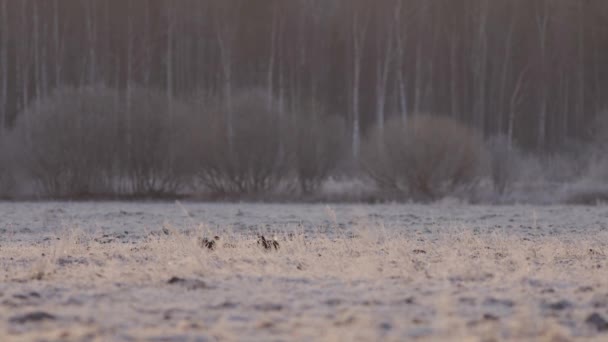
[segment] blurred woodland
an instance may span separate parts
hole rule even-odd
[[[235,176],[236,161],[222,169],[190,171],[208,186],[236,192],[266,190],[270,175],[287,163],[290,174],[296,173],[302,191],[308,192],[342,160],[365,161],[366,140],[383,139],[387,124],[397,126],[421,115],[441,116],[468,127],[481,142],[492,141],[530,153],[550,154],[598,140],[595,130],[608,112],[608,3],[604,0],[254,0],[0,0],[0,117],[4,137],[11,136],[13,146],[30,146],[25,159],[51,153],[42,150],[57,140],[48,130],[55,117],[65,118],[55,125],[55,135],[65,135],[67,122],[83,135],[100,139],[88,143],[117,143],[109,151],[125,155],[104,163],[108,178],[123,180],[135,172],[143,179],[140,187],[158,189],[149,183],[154,161],[126,167],[136,154],[161,153],[156,159],[168,162],[173,173],[181,150],[192,151],[204,144],[228,156],[242,143],[245,147],[263,143],[255,135],[242,142],[249,121],[273,123],[259,127],[276,133],[267,146],[277,146],[272,156],[262,160],[276,170],[258,174],[246,186],[241,184],[247,176]],[[238,122],[251,105],[265,119]],[[75,122],[92,115],[105,117],[102,123],[94,123],[99,117],[79,126]],[[238,181],[228,186],[216,175],[228,173]],[[198,154],[183,157],[187,160],[211,160]],[[65,143],[67,147],[85,144],[76,138]],[[108,130],[98,136],[89,133],[105,125]],[[314,170],[304,170],[309,159],[315,158]],[[332,145],[331,156],[318,156]],[[50,170],[47,164],[37,161],[40,170]],[[32,175],[31,166],[31,159],[22,162]],[[310,153],[311,136],[318,143]],[[316,174],[303,181],[302,173]]]

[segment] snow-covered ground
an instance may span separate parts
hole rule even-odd
[[[209,341],[220,340],[490,340],[606,340],[608,334],[608,207],[546,206],[470,206],[447,202],[433,205],[308,205],[91,202],[85,203],[50,202],[46,203],[0,203],[0,341],[57,340]],[[257,234],[278,238],[279,250],[266,251],[257,244]],[[221,236],[214,251],[199,246],[199,238]]]

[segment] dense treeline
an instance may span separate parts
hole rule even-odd
[[[214,193],[269,193],[281,188],[311,194],[337,168],[362,170],[381,188],[391,188],[425,199],[440,197],[479,182],[480,173],[490,177],[501,194],[513,180],[519,151],[554,152],[602,136],[593,130],[606,111],[608,78],[608,3],[603,0],[289,0],[0,0],[0,117],[3,141],[1,177],[8,164],[35,183],[35,192],[49,196],[134,195],[173,194],[202,187]],[[439,119],[422,117],[423,112]]]
[[[391,116],[406,116],[419,112],[441,113],[460,119],[482,130],[486,136],[502,133],[527,148],[547,149],[558,146],[569,138],[582,138],[588,131],[588,123],[605,107],[608,86],[608,4],[603,0],[572,1],[568,0],[385,0],[377,1],[353,0],[179,0],[0,0],[0,113],[7,128],[29,106],[58,86],[76,87],[102,84],[127,91],[134,86],[162,89],[168,98],[196,95],[211,98],[230,98],[233,92],[250,87],[265,88],[277,97],[278,105],[283,108],[313,101],[329,112],[344,117],[353,136],[352,147],[357,152],[359,135],[364,135],[373,124],[381,124]]]

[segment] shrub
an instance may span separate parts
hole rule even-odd
[[[365,171],[383,189],[405,193],[417,200],[434,200],[450,194],[459,187],[471,185],[478,179],[482,162],[482,142],[479,136],[472,130],[450,118],[433,116],[415,116],[405,122],[395,119],[387,123],[383,131],[375,130],[367,141],[364,147],[362,163]]]
[[[190,123],[185,119],[190,115],[189,107],[175,100],[170,109],[166,96],[162,93],[137,88],[132,91],[129,103],[126,96],[120,96],[117,91],[101,86],[77,89],[71,88],[58,89],[49,96],[39,101],[19,117],[13,137],[22,145],[19,159],[31,178],[36,182],[42,195],[53,197],[83,197],[117,195],[136,195],[143,196],[175,194],[189,179],[187,166],[192,158],[188,154],[186,129]]]
[[[591,131],[592,135],[592,139],[597,149],[604,153],[608,152],[608,110],[605,110],[598,113]]]
[[[190,182],[192,177],[190,164],[193,157],[189,148],[189,135],[190,116],[194,114],[192,108],[180,101],[176,100],[169,101],[164,93],[147,89],[137,88],[132,90],[129,104],[125,103],[125,110],[129,111],[123,115],[124,121],[122,125],[123,129],[120,142],[122,147],[120,169],[121,179],[126,180],[126,192],[133,195],[154,196],[175,194]]]
[[[296,119],[293,148],[295,173],[301,192],[309,194],[318,188],[323,180],[334,170],[346,152],[346,134],[344,120],[337,117],[329,117],[325,116],[320,113],[304,113],[302,112],[297,115]]]
[[[55,197],[72,196],[70,197],[87,196],[96,193],[107,193],[112,191],[111,181],[114,162],[114,155],[118,150],[117,120],[116,113],[120,113],[121,108],[114,91],[104,87],[91,87],[82,89],[66,88],[56,90],[48,97],[37,102],[19,117],[13,136],[21,147],[19,158],[25,169],[37,184],[44,195]]]
[[[267,193],[276,189],[288,176],[289,154],[290,150],[287,125],[271,99],[262,91],[249,91],[238,94],[228,103],[224,103],[216,108],[206,109],[199,119],[199,123],[191,125],[197,131],[192,135],[196,152],[198,177],[203,185],[214,193],[223,195]]]
[[[11,139],[11,135],[4,131],[0,139],[0,198],[11,198],[17,195],[18,186],[19,181],[18,177],[21,172],[20,172],[18,163],[16,163],[17,158],[16,157],[15,152],[20,145],[18,145]]]
[[[587,178],[596,182],[608,182],[608,111],[604,110],[598,114],[593,126],[592,133],[592,146],[587,146],[587,150],[593,151],[588,155],[587,171],[586,178]]]
[[[488,139],[486,145],[489,161],[489,174],[497,193],[502,195],[518,178],[521,164],[521,154],[519,150],[516,146],[510,146],[507,136],[502,135],[498,135]]]

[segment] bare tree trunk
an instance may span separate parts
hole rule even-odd
[[[435,90],[435,82],[434,78],[435,70],[434,41],[430,50],[431,52],[428,58],[424,86],[424,90],[421,103],[427,106],[424,108],[431,108],[432,110],[436,110],[431,106],[436,104],[434,101],[433,95]],[[436,36],[437,35],[433,34],[433,40],[435,40]]]
[[[2,136],[4,135],[4,131],[7,123],[8,107],[8,32],[9,28],[8,27],[7,4],[8,0],[1,0],[0,15],[1,29],[0,36],[0,78],[2,86],[0,93],[0,131]]]
[[[289,83],[287,87],[288,91],[288,98],[290,118],[293,120],[296,112],[296,102],[298,98],[298,94],[300,93],[298,78],[298,71],[299,59],[301,56],[302,49],[298,49],[298,53],[297,57],[293,59],[289,69]],[[299,47],[299,41],[296,46]]]
[[[522,88],[525,77],[527,70],[526,66],[520,73],[515,84],[514,90],[511,95],[509,106],[509,114],[507,134],[509,148],[513,147],[515,117],[517,110],[517,108],[521,102],[522,98]]]
[[[215,24],[216,37],[218,42],[220,55],[220,61],[222,74],[223,88],[223,93],[224,101],[228,109],[226,112],[226,120],[228,139],[230,144],[232,143],[234,132],[233,132],[232,101],[232,43],[235,27],[230,27],[231,23],[223,22],[225,18],[217,18],[221,15],[216,15]]]
[[[547,112],[547,99],[548,85],[546,81],[547,79],[546,54],[546,38],[549,15],[548,10],[548,0],[543,0],[542,14],[537,12],[536,17],[536,24],[537,24],[541,64],[540,69],[541,77],[540,94],[541,92],[540,101],[541,101],[540,105],[538,122],[537,148],[542,151],[544,149],[546,140]]]
[[[414,92],[413,115],[419,115],[421,110],[421,105],[423,100],[425,87],[423,76],[424,76],[424,66],[426,65],[422,60],[427,56],[423,56],[423,49],[422,44],[424,39],[428,39],[428,35],[423,38],[419,37],[416,40],[415,65],[414,78]],[[417,9],[418,25],[418,29],[427,34],[429,15],[429,8],[432,4],[430,2],[422,1]]]
[[[97,80],[97,55],[96,51],[97,39],[97,26],[95,18],[94,2],[90,1],[85,1],[86,19],[87,34],[88,42],[87,42],[89,49],[88,82],[90,84],[94,84]]]
[[[398,80],[397,79],[398,85],[398,92],[400,112],[400,116],[403,122],[406,122],[408,117],[408,111],[407,90],[407,86],[406,81],[404,76],[403,55],[400,51],[398,58],[397,74]]]
[[[351,35],[352,33],[353,72],[352,95],[352,153],[356,160],[359,156],[360,148],[360,88],[363,51],[364,47],[366,32],[366,22],[362,21],[358,10],[354,10],[356,11],[353,18]]]
[[[450,40],[450,76],[451,74],[450,87],[451,115],[458,118],[460,117],[459,103],[459,99],[460,95],[458,90],[458,74],[457,51],[458,41],[455,33],[452,37]]]
[[[586,95],[585,88],[585,75],[586,71],[585,60],[585,40],[584,23],[585,19],[584,10],[584,1],[578,1],[579,18],[578,37],[578,55],[579,63],[577,64],[579,72],[578,73],[578,97],[577,110],[576,110],[573,130],[576,132],[579,126],[578,119],[584,118],[585,112],[585,99]]]
[[[127,18],[127,59],[126,66],[127,70],[126,85],[126,92],[125,133],[127,157],[126,158],[127,162],[131,158],[130,154],[132,142],[132,100],[133,56],[133,25],[131,17],[129,15]],[[129,0],[127,10],[129,13],[133,10],[130,5],[131,3]]]
[[[41,83],[40,86],[40,95],[45,96],[48,92],[49,85],[48,74],[48,56],[50,48],[49,47],[48,36],[46,33],[45,36],[42,40],[41,53],[39,72],[39,78]],[[44,26],[41,32],[47,32],[48,24],[45,19]]]
[[[392,23],[387,27],[387,31],[378,30],[379,34],[385,37],[377,37],[376,41],[377,43],[377,53],[376,76],[376,119],[377,125],[381,135],[384,129],[386,97],[386,92],[393,51],[393,27]]]
[[[33,1],[33,33],[34,67],[34,80],[35,98],[36,100],[40,99],[41,95],[41,77],[40,66],[41,62],[40,55],[40,22],[38,5],[38,1]]]
[[[267,71],[267,88],[268,106],[270,109],[272,105],[272,101],[274,90],[274,74],[276,59],[276,48],[279,20],[278,11],[276,7],[273,10],[272,21],[272,25],[270,37],[270,44],[269,59]],[[282,110],[280,113],[282,114]]]
[[[418,39],[416,51],[415,72],[414,96],[414,106],[413,104],[414,115],[420,114],[420,104],[422,92],[421,90],[422,86],[422,62],[421,43]]]
[[[21,88],[21,93],[22,99],[21,110],[24,111],[27,109],[29,101],[30,56],[30,39],[28,30],[29,26],[27,8],[27,1],[22,1],[20,22],[21,26],[20,38],[21,38],[19,53],[17,57],[18,63],[18,71]],[[27,114],[24,119],[26,139],[29,141],[31,133],[30,130],[30,118]]]
[[[508,77],[510,73],[510,69],[512,57],[512,41],[514,21],[514,14],[512,17],[509,27],[507,37],[505,41],[502,67],[500,83],[500,88],[498,96],[499,96],[497,109],[499,113],[499,124],[498,131],[501,135],[504,133],[502,128],[505,114],[506,104],[505,102]]]
[[[176,23],[175,12],[175,6],[178,6],[172,0],[167,3],[167,39],[166,46],[167,44],[166,57],[166,79],[167,87],[166,91],[167,103],[167,112],[169,123],[168,123],[170,131],[173,131],[174,125],[174,116],[173,109],[174,111],[173,101],[175,92],[174,77],[174,51],[176,43],[175,42],[175,27]],[[168,156],[168,166],[171,171],[174,165],[173,160],[174,156],[173,149],[169,148]]]
[[[278,76],[276,94],[278,101],[278,109],[282,114],[285,110],[286,105],[285,92],[286,94],[285,85],[285,58],[285,53],[284,48],[282,44],[283,38],[283,33],[280,29],[277,35],[277,49],[276,53],[277,63],[277,78]]]
[[[479,11],[479,21],[476,39],[474,56],[474,70],[476,90],[475,97],[476,101],[474,113],[475,113],[474,119],[477,126],[484,135],[485,133],[486,99],[488,53],[487,30],[487,0],[480,0]]]
[[[563,71],[560,76],[560,87],[562,90],[562,98],[563,102],[561,106],[562,110],[561,118],[560,123],[560,130],[559,135],[564,138],[569,135],[568,128],[568,116],[570,112],[570,88],[568,80],[568,76]]]
[[[397,63],[396,67],[398,87],[398,96],[401,120],[405,123],[407,120],[408,114],[407,87],[406,80],[404,75],[405,71],[404,69],[405,47],[407,36],[407,31],[404,33],[405,25],[403,21],[403,13],[402,0],[397,0],[395,8],[395,28],[396,32],[395,35],[397,59]]]
[[[602,73],[600,67],[603,62],[599,52],[599,50],[603,50],[603,48],[599,48],[599,46],[602,46],[600,42],[597,38],[598,27],[592,27],[592,41],[591,45],[593,46],[592,52],[593,58],[592,66],[593,70],[594,90],[596,94],[600,97],[601,89],[602,88],[601,83]],[[594,109],[594,114],[599,113],[604,105],[599,101],[594,101],[595,108]]]
[[[62,60],[61,56],[62,50],[60,39],[59,16],[59,0],[54,0],[53,7],[53,29],[54,51],[55,56],[54,60],[55,86],[57,89],[62,83],[62,70],[61,68],[62,64]]]
[[[167,87],[166,92],[168,108],[168,113],[171,123],[173,114],[172,111],[172,106],[174,94],[174,35],[175,25],[174,4],[171,2],[167,2],[167,31],[166,54],[166,81]]]
[[[143,83],[145,86],[149,86],[151,77],[151,60],[153,52],[150,49],[151,41],[150,36],[152,28],[150,24],[150,4],[148,1],[144,1],[145,9],[144,8],[145,22],[145,28],[144,32],[145,38],[144,44],[145,44],[144,50],[145,50],[142,63]],[[131,43],[132,39],[133,38],[129,38]],[[130,21],[128,25],[132,25]],[[132,30],[132,27],[129,28]]]

